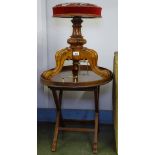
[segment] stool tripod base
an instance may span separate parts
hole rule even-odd
[[[54,76],[58,74],[62,69],[64,65],[65,60],[73,60],[74,63],[76,60],[76,64],[77,66],[77,62],[81,60],[88,60],[88,61],[90,65],[91,70],[105,79],[110,77],[111,75],[108,71],[99,69],[97,65],[98,57],[97,52],[95,50],[89,49],[85,47],[77,52],[79,52],[79,55],[77,56],[73,56],[73,50],[71,48],[67,47],[59,51],[57,51],[55,56],[56,62],[56,66],[54,70],[52,70],[44,71],[42,75],[41,76],[45,79],[49,80]],[[75,64],[73,64],[73,70],[72,68],[73,74],[73,76],[78,76],[78,69],[75,75],[74,72],[74,68]]]

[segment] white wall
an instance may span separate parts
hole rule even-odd
[[[55,66],[55,52],[60,49],[68,46],[67,41],[72,32],[72,28],[71,19],[57,18],[52,18],[52,7],[57,4],[61,3],[70,2],[79,2],[75,0],[50,0],[44,1],[38,0],[38,43],[38,107],[51,108],[55,107],[53,103],[53,100],[51,96],[48,97],[48,93],[44,93],[41,85],[39,81],[39,75],[43,70],[51,68]],[[113,59],[114,51],[118,51],[118,45],[117,40],[118,36],[117,31],[117,23],[118,19],[117,14],[117,0],[80,0],[80,2],[84,2],[93,3],[98,5],[103,8],[102,15],[102,19],[84,19],[82,30],[83,35],[87,41],[86,47],[91,48],[97,51],[99,56],[98,65],[113,70]],[[78,109],[92,109],[94,108],[92,92],[65,92],[64,97],[65,106],[63,103],[63,108]],[[112,83],[110,83],[101,87],[100,96],[100,109],[105,110],[112,110]]]
[[[38,107],[42,108],[47,107],[48,107],[48,96],[47,92],[45,95],[43,87],[40,82],[40,76],[42,72],[42,71],[47,69],[47,39],[46,22],[46,1],[42,0],[38,0],[37,5],[37,103]]]

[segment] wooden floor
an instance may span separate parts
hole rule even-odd
[[[38,123],[38,132],[37,130],[38,137],[37,142],[38,140],[37,149],[37,155],[93,155],[92,150],[92,144],[93,134],[91,133],[68,132],[64,132],[60,134],[58,140],[57,150],[56,152],[52,152],[51,149],[52,140],[53,138],[54,124],[50,123]],[[100,125],[100,129],[98,145],[98,151],[97,155],[116,155],[115,146],[115,142],[113,132],[113,126],[111,125]],[[87,125],[86,127],[92,127]]]

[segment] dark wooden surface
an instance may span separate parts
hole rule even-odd
[[[87,88],[96,86],[103,85],[111,81],[112,79],[112,72],[109,70],[105,68],[99,67],[101,70],[105,70],[105,71],[109,72],[110,76],[108,77],[103,77],[99,75],[98,75],[91,70],[90,66],[85,65],[81,65],[80,68],[79,74],[78,74],[77,78],[73,77],[72,70],[72,66],[65,66],[63,67],[61,72],[53,77],[49,79],[44,79],[46,78],[41,77],[41,82],[45,85],[52,87],[63,88],[76,88],[74,89],[81,88]]]

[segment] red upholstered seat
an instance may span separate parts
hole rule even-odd
[[[93,4],[85,3],[63,3],[65,4],[60,4],[53,7],[53,17],[72,17],[79,16],[85,18],[90,18],[101,17],[101,12],[102,8]]]

